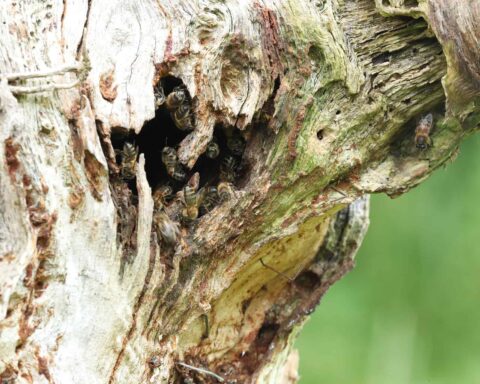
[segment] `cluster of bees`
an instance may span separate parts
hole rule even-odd
[[[200,174],[196,171],[190,178],[187,171],[178,159],[176,147],[164,146],[161,150],[161,166],[167,175],[168,181],[161,183],[155,187],[153,194],[154,206],[153,222],[159,238],[167,245],[174,245],[180,233],[180,225],[189,226],[200,216],[209,212],[218,205],[232,198],[234,191],[233,185],[241,170],[241,158],[245,149],[246,143],[239,130],[225,130],[226,148],[222,151],[216,136],[209,142],[204,153],[205,157],[220,164],[218,175],[213,180],[200,187]],[[165,97],[162,87],[155,87],[155,102],[157,107],[164,105],[170,114],[176,128],[182,131],[190,131],[194,129],[194,122],[190,97],[183,86],[178,86]],[[136,174],[136,169],[138,150],[131,142],[125,142],[121,154],[121,177],[126,181],[133,180]]]

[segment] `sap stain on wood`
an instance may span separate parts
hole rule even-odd
[[[280,36],[277,18],[275,12],[263,6],[259,3],[255,3],[258,13],[258,19],[263,28],[262,29],[261,43],[263,48],[262,51],[270,68],[272,80],[278,76],[278,75],[283,76],[284,68],[283,64],[281,60],[282,53],[284,50],[284,44]]]
[[[17,157],[17,154],[20,148],[21,147],[17,144],[11,136],[4,141],[5,149],[5,159],[7,167],[11,180],[15,182],[15,174],[20,167],[20,163]]]
[[[105,181],[106,171],[102,164],[96,159],[96,157],[87,150],[84,150],[84,163],[86,174],[87,179],[89,183],[91,193],[94,198],[99,201],[102,201],[102,195],[105,189],[106,183]]]
[[[114,70],[112,69],[107,72],[102,74],[99,81],[99,86],[102,97],[109,102],[113,102],[116,98],[118,93],[117,90],[117,85],[114,85],[115,79],[114,74]]]
[[[288,152],[290,159],[295,159],[297,156],[297,142],[298,136],[303,126],[304,120],[309,107],[311,106],[314,100],[313,96],[309,96],[307,100],[300,108],[295,118],[295,124],[288,136]]]

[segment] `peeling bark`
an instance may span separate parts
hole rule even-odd
[[[480,8],[476,2],[377,0],[272,1],[190,1],[158,2],[75,0],[59,2],[31,0],[19,2],[5,1],[0,4],[0,192],[0,376],[2,382],[37,383],[223,382],[236,383],[295,383],[298,358],[292,346],[296,335],[327,289],[353,267],[355,254],[368,227],[368,194],[382,192],[396,197],[419,184],[438,168],[455,157],[460,141],[480,127],[478,49]],[[424,151],[416,147],[416,122],[430,112],[434,122]],[[213,138],[221,155],[208,159],[206,151]],[[184,96],[183,111],[171,101],[176,92]],[[174,148],[168,161],[162,155],[164,147]],[[160,195],[160,187],[172,186],[172,194]]]

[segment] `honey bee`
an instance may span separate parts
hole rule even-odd
[[[218,157],[220,153],[220,148],[217,142],[216,142],[214,138],[212,141],[208,143],[205,153],[206,156],[211,159],[214,159]]]
[[[159,82],[154,88],[154,94],[155,106],[156,110],[158,108],[165,103],[166,98],[165,96],[163,87],[162,87]]]
[[[161,185],[154,190],[153,197],[154,205],[155,209],[162,209],[169,201],[172,197],[173,193],[173,188],[169,185]]]
[[[164,241],[167,246],[172,246],[176,243],[179,236],[180,232],[178,224],[170,219],[166,213],[162,210],[159,210],[154,213],[153,217],[153,221],[158,237]]]
[[[420,119],[416,127],[415,134],[415,143],[417,148],[421,150],[427,149],[432,143],[431,139],[429,135],[433,125],[433,115],[430,113]]]
[[[167,96],[165,103],[168,110],[173,111],[179,107],[179,106],[185,102],[187,97],[185,89],[182,87],[175,87],[171,93]]]
[[[217,205],[219,201],[219,197],[217,188],[213,186],[209,186],[211,187],[202,188],[202,189],[199,193],[202,197],[202,199],[199,207],[200,209],[200,214],[205,214],[209,212]]]
[[[192,118],[190,106],[186,103],[181,103],[175,111],[171,113],[172,117],[177,128],[183,131],[193,130],[194,128],[192,122]]]
[[[217,189],[220,202],[225,202],[233,198],[234,196],[234,190],[232,184],[227,182],[221,182],[220,184],[219,182]]]
[[[134,145],[128,142],[125,142],[123,149],[121,153],[121,175],[123,179],[128,180],[135,178],[136,174],[136,161],[138,153],[138,148],[134,147]]]
[[[173,173],[170,176],[174,179],[178,181],[183,181],[186,179],[187,175],[186,171],[184,169],[181,164],[177,163],[175,166]]]
[[[238,163],[236,159],[232,156],[228,154],[222,161],[220,168],[220,180],[223,181],[232,183],[231,182],[235,181],[237,174]]]
[[[197,218],[199,213],[199,208],[200,198],[199,194],[197,194],[195,189],[188,185],[186,185],[183,190],[183,195],[182,202],[184,206],[182,213],[182,219],[187,223],[191,222]]]
[[[235,131],[227,137],[227,146],[233,154],[237,156],[241,156],[243,154],[246,144],[245,140],[244,139],[238,131]]]
[[[203,200],[203,189],[197,193],[200,181],[200,177],[197,171],[189,180],[183,189],[181,197],[181,202],[184,207],[181,212],[182,219],[186,224],[190,223],[198,217],[199,211],[199,206]]]
[[[174,148],[170,147],[164,147],[162,151],[162,161],[165,166],[168,175],[174,179],[179,181],[183,181],[186,177],[186,173],[182,166],[178,162],[177,154]]]

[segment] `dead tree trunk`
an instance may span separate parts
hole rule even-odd
[[[328,287],[352,267],[354,256],[368,225],[368,193],[384,192],[394,196],[409,190],[454,156],[462,138],[479,128],[480,50],[480,3],[472,1],[424,0],[331,0],[267,1],[209,0],[197,1],[7,0],[0,3],[0,143],[0,376],[3,383],[190,383],[194,382],[287,383],[296,382],[296,359],[291,342]],[[432,113],[433,129],[426,118],[416,131],[418,119]],[[172,187],[172,196],[159,194],[164,185]]]

